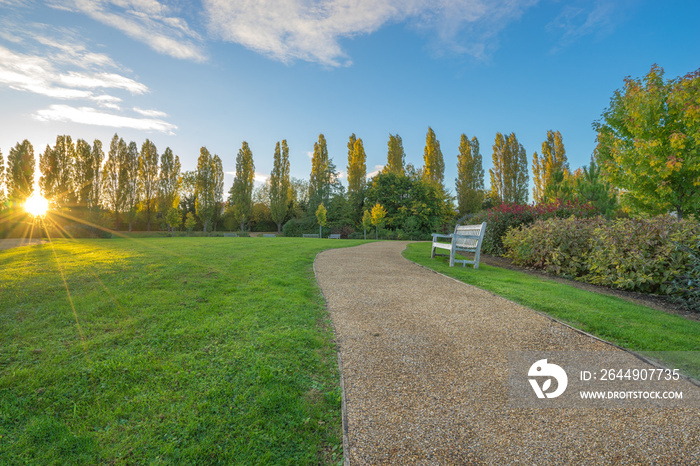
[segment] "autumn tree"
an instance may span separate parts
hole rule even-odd
[[[214,204],[215,208],[213,218],[213,228],[216,232],[217,225],[220,221],[224,206],[223,196],[224,174],[222,161],[220,157],[215,154],[212,159],[213,169]]]
[[[123,184],[124,209],[127,215],[128,224],[129,231],[132,231],[133,224],[139,204],[142,198],[142,184],[140,178],[140,158],[137,144],[133,140],[128,144],[125,157],[123,160],[123,167],[125,171],[125,181]]]
[[[387,163],[383,170],[384,173],[405,174],[404,164],[405,166],[405,154],[401,138],[398,134],[394,135],[389,134],[388,144]]]
[[[244,141],[236,159],[236,172],[233,184],[230,189],[228,202],[231,207],[235,221],[240,224],[241,231],[245,231],[245,226],[250,221],[252,214],[252,197],[254,181],[254,166],[253,155],[248,143]]]
[[[220,175],[216,173],[221,159],[216,155],[212,156],[206,147],[201,147],[197,166],[195,186],[195,204],[196,214],[203,223],[203,231],[210,231],[215,214],[215,210],[217,206],[217,201],[219,179]]]
[[[429,127],[426,139],[426,145],[424,149],[424,160],[423,177],[428,180],[439,185],[443,185],[444,177],[444,162],[442,153],[440,148],[440,144],[433,130]]]
[[[0,150],[0,212],[4,209],[5,198],[6,194],[5,187],[5,178],[6,180],[5,171],[5,167],[4,158]]]
[[[102,197],[107,208],[112,210],[115,215],[115,229],[119,228],[120,213],[124,210],[128,176],[127,163],[127,147],[125,142],[115,133],[111,141],[106,162],[103,168],[101,180],[102,186]]]
[[[378,232],[381,225],[383,225],[385,218],[387,214],[386,210],[381,204],[377,203],[373,207],[370,214],[371,218],[371,222],[375,227],[376,239],[378,239]]]
[[[464,215],[468,213],[474,213],[480,210],[483,202],[484,194],[484,173],[482,161],[482,156],[480,152],[478,139],[474,137],[470,141],[466,135],[462,133],[460,142],[457,169],[458,169],[457,178],[455,179],[459,214]]]
[[[533,153],[533,161],[532,165],[533,173],[533,193],[535,202],[553,201],[556,199],[548,198],[545,194],[548,186],[555,184],[555,178],[565,179],[570,175],[569,167],[561,133],[557,131],[548,130],[546,139],[542,144],[541,156],[536,152]]]
[[[315,213],[317,221],[319,225],[319,238],[323,237],[322,229],[327,223],[327,210],[323,204],[320,204],[317,209]]]
[[[93,143],[91,154],[91,159],[93,163],[93,172],[94,176],[91,195],[89,204],[91,209],[98,208],[101,204],[101,189],[102,165],[105,155],[102,146],[102,142],[96,138]]]
[[[68,207],[76,203],[74,180],[75,147],[70,136],[64,135],[59,135],[53,148],[47,146],[46,150],[40,156],[40,167],[41,175],[39,181],[39,185],[44,196],[56,207]]]
[[[338,181],[336,168],[329,156],[326,141],[324,135],[320,134],[318,140],[314,145],[314,152],[312,158],[312,170],[310,175],[309,188],[309,205],[312,207],[322,203],[329,204],[331,197]]]
[[[173,154],[171,148],[167,146],[160,158],[160,174],[158,182],[158,210],[165,215],[173,208],[179,204],[179,198],[181,179],[181,163],[179,157]]]
[[[610,183],[622,189],[621,200],[633,212],[656,214],[675,211],[680,219],[687,214],[700,212],[700,112],[697,105],[700,100],[700,69],[682,77],[664,81],[664,70],[657,65],[653,65],[649,73],[642,79],[626,78],[623,88],[615,91],[609,106],[593,126],[598,134],[597,152],[603,175]]]
[[[348,163],[347,167],[348,179],[348,200],[350,204],[350,209],[352,209],[353,222],[358,222],[363,208],[367,174],[366,163],[366,156],[362,139],[355,138],[355,134],[352,134],[348,143]]]
[[[493,168],[489,170],[491,183],[491,196],[499,202],[508,203],[526,204],[528,200],[528,182],[529,178],[526,152],[523,146],[518,141],[514,132],[507,137],[498,132],[493,147]]]
[[[156,208],[156,204],[159,184],[159,159],[156,147],[154,143],[148,139],[142,145],[140,154],[138,160],[138,177],[142,199],[142,203],[146,213],[147,225],[147,231],[150,231],[152,215]]]
[[[17,203],[22,203],[33,193],[34,185],[35,159],[33,147],[29,141],[25,139],[22,143],[17,143],[14,147],[10,149],[7,159],[6,176],[7,194],[10,201]]]
[[[273,168],[269,180],[270,213],[272,220],[276,223],[278,233],[281,232],[282,225],[287,215],[290,203],[292,199],[292,189],[290,181],[290,170],[289,151],[286,140],[282,140],[281,144],[277,142],[274,155]]]
[[[78,206],[83,209],[87,209],[90,204],[95,182],[95,171],[96,165],[93,159],[93,154],[92,149],[89,143],[81,138],[76,141],[75,150],[74,181],[76,190],[77,202]]]
[[[364,210],[362,218],[362,224],[364,232],[364,238],[366,241],[367,237],[367,229],[371,226],[372,218],[371,214],[368,210]]]

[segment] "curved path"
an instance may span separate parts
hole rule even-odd
[[[345,455],[351,464],[471,464],[475,463],[572,464],[700,464],[700,411],[696,409],[640,408],[597,409],[590,408],[548,409],[513,407],[508,404],[508,358],[511,351],[560,351],[567,350],[612,351],[631,357],[612,346],[553,321],[533,311],[479,289],[422,268],[400,256],[406,242],[378,242],[351,248],[327,250],[317,256],[314,268],[334,324],[339,349],[344,389]]]

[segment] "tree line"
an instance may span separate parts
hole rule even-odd
[[[233,184],[224,200],[222,159],[201,147],[196,170],[183,172],[179,157],[168,147],[160,155],[154,143],[148,139],[139,146],[114,134],[106,154],[101,141],[72,140],[69,135],[58,135],[54,145],[46,147],[39,157],[39,188],[55,211],[117,229],[125,229],[180,228],[186,224],[207,231],[221,229],[245,231],[255,225],[280,231],[285,223],[292,221],[291,229],[309,230],[319,205],[325,206],[327,222],[333,228],[359,229],[363,224],[363,215],[379,203],[387,212],[382,225],[391,230],[403,230],[416,235],[428,233],[459,215],[469,214],[499,203],[526,203],[528,199],[528,170],[526,153],[515,134],[497,133],[493,147],[493,168],[489,170],[491,190],[484,190],[484,171],[478,138],[462,135],[457,160],[456,196],[452,196],[444,187],[444,159],[438,138],[432,128],[428,128],[424,153],[424,165],[419,168],[407,163],[401,136],[389,134],[386,164],[381,172],[368,180],[363,140],[352,133],[347,142],[347,189],[340,181],[339,172],[328,152],[325,136],[321,133],[314,145],[309,181],[290,177],[289,148],[285,139],[276,143],[273,156],[273,169],[266,184],[254,190],[254,159],[249,145],[244,141],[236,157],[236,171]],[[31,194],[34,186],[34,149],[26,139],[11,149],[7,159],[7,169],[0,152],[0,196],[7,192],[5,205],[18,205]],[[549,131],[541,157],[534,153],[535,195],[537,201],[562,194],[555,188],[560,171],[569,180],[568,168],[560,132]]]
[[[514,133],[497,133],[492,147],[492,167],[489,171],[490,190],[484,188],[485,174],[479,140],[462,134],[458,150],[454,197],[445,187],[445,163],[439,140],[431,127],[427,131],[422,168],[407,163],[400,135],[389,134],[384,169],[368,180],[363,140],[352,133],[347,142],[347,189],[340,181],[340,173],[329,154],[323,133],[314,144],[311,172],[307,181],[290,177],[289,149],[286,139],[275,143],[272,172],[264,185],[254,189],[255,170],[252,150],[244,140],[236,157],[236,171],[233,184],[224,200],[222,159],[202,146],[195,171],[182,171],[180,159],[168,146],[160,156],[154,143],[148,139],[139,146],[114,134],[106,154],[100,141],[73,140],[67,135],[57,136],[55,144],[39,155],[39,187],[55,211],[116,229],[189,228],[239,230],[278,230],[290,235],[313,231],[319,225],[315,214],[323,204],[325,224],[346,234],[366,228],[373,208],[379,205],[385,214],[377,225],[412,237],[424,235],[484,209],[502,204],[527,204],[529,200],[529,161],[525,150]],[[662,69],[655,65],[644,79],[626,79],[624,89],[616,91],[601,119],[593,124],[598,133],[598,144],[588,165],[571,171],[560,131],[548,130],[539,152],[532,153],[533,197],[535,204],[575,199],[592,205],[602,214],[613,215],[622,208],[631,213],[648,214],[675,212],[679,217],[700,212],[700,98],[700,70],[665,82]],[[26,139],[9,150],[6,163],[0,151],[0,200],[6,213],[19,205],[33,192],[35,159],[33,145]]]

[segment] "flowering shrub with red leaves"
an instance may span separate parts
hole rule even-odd
[[[600,214],[591,204],[578,201],[567,201],[557,200],[556,202],[536,205],[503,204],[470,216],[466,216],[459,220],[458,224],[475,224],[487,222],[487,226],[482,246],[482,251],[488,254],[497,255],[504,255],[506,251],[503,245],[503,239],[509,229],[531,224],[540,219],[577,217],[575,218],[589,218]]]

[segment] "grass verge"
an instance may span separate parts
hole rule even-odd
[[[0,252],[0,456],[5,464],[324,464],[342,461],[341,396],[332,328],[313,275],[312,264],[316,254],[324,249],[356,245],[362,241],[337,241],[284,238],[153,238],[149,239],[68,240]]]
[[[640,352],[665,352],[674,359],[669,363],[680,364],[685,372],[697,379],[700,374],[700,322],[632,303],[619,298],[583,290],[564,284],[516,271],[480,264],[478,270],[468,267],[449,267],[449,263],[443,258],[430,259],[431,243],[410,243],[403,254],[405,258],[443,274],[502,296],[510,300],[551,316],[572,326],[628,349]]]

